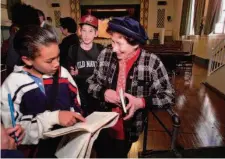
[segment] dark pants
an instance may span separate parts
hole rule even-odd
[[[56,138],[49,138],[45,140],[40,140],[38,146],[37,152],[36,154],[36,158],[56,158],[55,153],[59,143],[61,141],[62,137],[58,137]]]
[[[82,109],[84,112],[84,116],[87,116],[93,112],[98,110],[99,104],[100,106],[100,101],[97,99],[96,99],[89,94],[88,95],[87,89],[88,91],[88,84],[85,79],[77,79],[75,80],[78,87],[80,97],[81,101],[81,105]]]
[[[24,156],[22,152],[18,150],[10,150],[6,149],[8,150],[4,149],[1,149],[1,158],[24,158]]]
[[[25,158],[56,158],[55,153],[58,146],[62,138],[61,135],[60,137],[52,138],[44,139],[46,140],[41,139],[38,144],[39,145],[20,145],[18,146],[18,150],[19,150],[23,153]]]
[[[94,144],[94,148],[95,148],[97,154],[97,158],[127,158],[127,155],[130,150],[132,143],[127,141],[128,140],[120,140],[114,139],[108,134],[109,129],[103,129],[100,133]]]

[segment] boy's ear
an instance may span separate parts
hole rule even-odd
[[[81,26],[79,26],[77,30],[77,35],[80,36],[81,36]]]
[[[99,36],[98,35],[98,30],[96,30],[95,37]]]
[[[22,56],[21,59],[27,66],[32,66],[33,64],[33,60],[32,60],[29,58],[25,56]]]
[[[66,33],[68,33],[68,29],[66,27],[65,29]]]

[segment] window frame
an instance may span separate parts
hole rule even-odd
[[[225,1],[222,1],[221,8],[219,15],[219,19],[217,23],[215,25],[213,30],[213,34],[225,34]],[[217,25],[220,24],[221,24],[221,26],[220,31],[218,28],[217,30]]]

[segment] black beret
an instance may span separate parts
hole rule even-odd
[[[129,17],[114,17],[109,21],[108,26],[109,30],[115,31],[120,33],[126,36],[134,39],[138,41],[142,44],[146,43],[146,40],[148,40],[148,36],[144,29],[139,22]]]

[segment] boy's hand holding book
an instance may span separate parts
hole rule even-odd
[[[83,121],[84,123],[85,119],[85,118],[78,113],[74,112],[66,111],[59,111],[59,122],[61,126],[71,126],[75,124],[76,122],[77,124],[77,118],[79,121]]]

